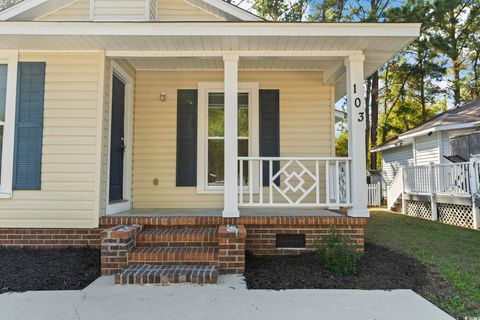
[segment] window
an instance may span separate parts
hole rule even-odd
[[[197,184],[197,188],[199,192],[222,192],[224,183],[224,146],[225,142],[224,137],[224,102],[223,83],[201,83],[199,87],[199,129]],[[240,83],[238,97],[238,156],[258,156],[258,84],[250,83]],[[243,184],[248,185],[248,164],[245,160],[244,165]]]
[[[15,113],[16,87],[17,59],[17,52],[10,52],[6,53],[0,53],[0,198],[7,198],[11,197],[12,187],[13,159],[13,148]]]
[[[224,178],[224,92],[210,92],[208,95],[208,109],[207,111],[208,125],[207,149],[208,165],[208,186],[223,186]],[[249,152],[249,118],[248,114],[249,104],[249,94],[245,92],[240,92],[238,96],[238,156],[248,156]],[[244,169],[244,183],[246,185],[247,173]]]

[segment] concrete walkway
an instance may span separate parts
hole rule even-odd
[[[259,290],[247,290],[243,281],[239,276],[220,276],[219,285],[205,286],[179,285],[175,286],[114,286],[112,277],[102,277],[82,291],[53,291],[18,293],[0,295],[0,319],[92,320],[96,319],[135,320],[151,319],[180,320],[206,319],[237,320],[244,319],[253,320],[286,319],[307,320],[334,319],[338,320],[347,319],[414,319],[431,320],[453,319],[445,313],[418,295],[409,290],[379,291],[345,290],[295,290],[281,291]]]

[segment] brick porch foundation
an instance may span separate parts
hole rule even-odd
[[[191,273],[198,275],[196,269],[187,267],[178,274],[199,283],[215,278],[209,266],[220,268],[220,272],[233,273],[243,273],[245,266],[245,249],[259,255],[275,255],[294,254],[314,250],[317,244],[321,244],[322,237],[329,234],[333,226],[342,234],[348,237],[352,245],[359,251],[364,250],[364,228],[367,219],[341,216],[330,217],[314,216],[246,216],[238,218],[228,218],[204,216],[190,217],[165,217],[105,216],[100,218],[100,229],[76,229],[0,228],[0,247],[24,247],[42,249],[88,246],[101,249],[102,257],[102,274],[116,274],[127,266],[128,262],[140,264],[146,259],[153,263],[172,264],[176,262],[187,265],[199,262],[204,267],[200,271],[204,274],[203,278],[190,278]],[[277,248],[277,238],[278,234],[289,234],[304,235],[304,248]],[[226,224],[239,226],[238,234],[234,235],[225,231]],[[128,229],[116,230],[117,226],[128,226]],[[124,280],[130,283],[137,281],[126,277]],[[175,246],[176,251],[172,252],[169,247]],[[162,248],[162,243],[168,247]],[[150,272],[154,278],[154,271]],[[175,261],[171,261],[173,256]]]
[[[70,247],[87,247],[100,248],[100,235],[101,229],[72,229],[74,228],[64,229],[36,228],[0,228],[0,247],[15,247],[39,249],[65,248]]]

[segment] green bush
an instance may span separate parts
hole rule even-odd
[[[357,263],[360,257],[360,254],[356,252],[355,247],[349,244],[349,240],[347,236],[342,236],[335,227],[331,227],[329,235],[322,237],[322,242],[316,244],[316,254],[320,262],[324,268],[330,271],[344,276],[353,275],[356,271]]]

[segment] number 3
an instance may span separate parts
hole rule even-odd
[[[358,122],[363,122],[365,118],[364,116],[364,112],[360,112],[359,115]]]

